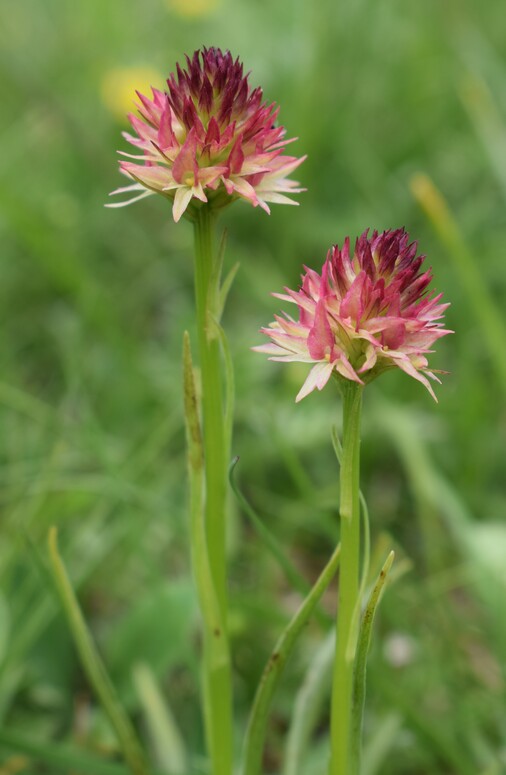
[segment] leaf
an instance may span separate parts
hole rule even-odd
[[[367,657],[369,652],[372,634],[372,629],[375,615],[388,574],[394,559],[394,553],[392,550],[387,557],[369,597],[365,610],[363,614],[358,637],[354,676],[352,712],[351,729],[351,750],[352,772],[359,772],[363,716],[365,700],[366,676]]]
[[[283,672],[284,667],[293,650],[302,630],[334,575],[338,567],[340,556],[340,545],[338,545],[316,582],[278,640],[264,670],[254,701],[250,716],[244,745],[243,764],[243,775],[260,775],[268,717],[273,696]]]
[[[227,230],[224,228],[221,238],[217,253],[213,262],[209,279],[209,291],[210,295],[208,301],[208,307],[207,311],[219,321],[221,317],[223,306],[221,302],[221,298],[220,288],[224,257],[228,234]]]
[[[240,266],[239,262],[236,262],[232,267],[225,278],[222,284],[220,289],[219,300],[219,305],[218,310],[219,314],[218,319],[220,319],[224,309],[228,295],[232,285]]]
[[[396,712],[390,712],[385,718],[376,720],[375,727],[364,749],[361,765],[361,775],[376,775],[384,764],[391,749],[397,740],[402,728],[402,718],[400,714]]]
[[[318,720],[320,708],[325,698],[330,692],[329,677],[335,652],[335,627],[323,641],[312,658],[309,669],[295,699],[293,715],[288,735],[285,753],[284,775],[300,775],[304,773],[304,756],[310,744],[311,733]]]
[[[134,669],[134,682],[141,701],[149,731],[157,757],[158,764],[169,775],[183,775],[187,771],[186,762],[187,757],[184,742],[170,707],[160,691],[153,673],[146,664],[138,663]]]

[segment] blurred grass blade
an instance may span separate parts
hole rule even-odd
[[[318,648],[311,661],[310,667],[296,697],[292,719],[288,735],[285,754],[284,775],[304,775],[303,764],[306,751],[310,746],[311,734],[318,721],[320,710],[324,700],[330,691],[329,677],[335,652],[335,629],[333,629]]]
[[[367,659],[371,641],[374,618],[388,574],[394,559],[394,552],[391,550],[384,564],[369,597],[361,622],[358,638],[354,676],[351,737],[351,750],[352,772],[360,772],[361,743],[366,684],[366,673]]]
[[[383,766],[386,759],[402,728],[402,717],[397,712],[391,712],[383,719],[377,720],[373,731],[364,747],[361,765],[361,775],[376,775]]]
[[[57,531],[54,527],[50,529],[48,538],[50,566],[53,578],[60,600],[85,672],[115,731],[126,762],[133,775],[146,775],[148,770],[144,755],[133,726],[121,705],[109,676],[92,639],[74,593],[64,565],[58,551],[57,540]]]
[[[464,237],[457,224],[444,197],[429,177],[420,173],[412,177],[410,185],[415,198],[428,217],[449,255],[453,260],[457,275],[467,294],[469,305],[482,329],[492,364],[496,371],[502,387],[506,393],[506,349],[504,345],[506,338],[506,324],[486,285],[480,268],[480,264],[469,249]]]
[[[261,678],[250,715],[245,741],[243,759],[242,775],[259,775],[262,768],[262,761],[268,717],[272,698],[283,672],[284,667],[293,650],[299,636],[320,599],[336,572],[340,557],[340,545],[338,545],[313,587],[281,635],[268,661]]]
[[[8,652],[10,638],[11,622],[10,611],[4,594],[0,591],[0,664],[2,664]]]
[[[256,532],[281,568],[293,588],[303,595],[307,595],[310,590],[310,586],[285,554],[279,543],[273,534],[268,529],[240,490],[235,477],[236,467],[240,457],[235,457],[232,461],[229,468],[229,480],[231,488],[238,502],[245,513],[249,518]]]
[[[0,384],[0,404],[8,407],[12,410],[25,415],[36,422],[43,424],[53,422],[57,419],[57,414],[51,406],[45,403],[37,397],[17,387],[2,381]]]
[[[73,747],[57,744],[52,744],[35,741],[18,732],[0,729],[0,746],[34,759],[38,765],[43,764],[51,766],[62,772],[67,773],[71,770],[80,773],[86,773],[86,775],[128,775],[130,769],[119,764],[103,761]]]
[[[136,689],[139,696],[155,751],[156,751],[157,763],[168,775],[183,775],[187,770],[186,763],[187,759],[185,745],[176,721],[170,708],[160,691],[153,673],[148,664],[137,664],[134,669],[133,678]]]
[[[500,775],[504,772],[502,764],[499,761],[498,763],[494,763],[481,772],[480,775]]]
[[[460,95],[463,103],[475,128],[477,134],[482,143],[485,152],[489,158],[491,168],[501,186],[504,195],[506,198],[506,128],[489,89],[484,79],[475,74],[471,74],[463,82],[460,89]]]
[[[490,631],[497,640],[497,647],[501,655],[506,652],[506,620],[504,616],[504,602],[506,591],[506,577],[504,561],[504,547],[506,543],[506,529],[502,521],[475,520],[460,495],[434,464],[418,424],[408,411],[383,399],[378,403],[375,415],[381,424],[381,430],[392,439],[406,472],[420,509],[428,505],[443,519],[455,542],[469,563],[469,579],[488,610]],[[505,679],[506,668],[502,659],[501,664]]]
[[[428,751],[432,750],[436,752],[441,761],[446,763],[449,772],[461,775],[476,775],[476,766],[469,754],[463,747],[462,742],[454,739],[454,737],[444,724],[435,724],[431,718],[417,707],[397,684],[377,673],[375,677],[375,683],[385,702],[402,712],[405,722],[404,726],[411,728]]]
[[[495,573],[494,560],[488,553],[481,557],[477,532],[483,525],[475,523],[465,504],[431,459],[419,425],[409,411],[382,399],[375,414],[381,425],[382,433],[390,435],[396,447],[409,479],[411,488],[419,502],[431,505],[444,520],[456,544],[468,561],[470,573],[466,574],[487,607],[489,614],[489,633],[496,637],[498,653],[503,655],[506,642],[506,632],[504,614],[505,585]],[[462,728],[436,723],[408,699],[396,685],[383,679],[377,672],[374,680],[393,707],[397,707],[405,716],[405,726],[410,726],[425,745],[434,749],[451,770],[463,775],[474,775],[477,771],[476,760],[471,752],[476,736],[476,730],[473,722]],[[504,579],[504,530],[491,538],[497,554],[502,556],[501,570]]]
[[[119,348],[125,340],[121,335],[121,329],[116,313],[116,306],[109,303],[109,299],[84,262],[76,252],[74,247],[65,245],[60,238],[55,238],[47,219],[24,199],[16,198],[12,190],[0,187],[0,210],[21,245],[39,264],[59,292],[68,296],[77,302],[82,313],[97,329]],[[73,260],[69,260],[69,256],[73,256]]]

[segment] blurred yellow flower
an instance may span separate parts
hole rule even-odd
[[[146,93],[150,93],[151,86],[158,87],[165,85],[165,80],[157,70],[148,66],[113,68],[104,74],[101,84],[101,94],[103,102],[117,120],[126,121],[127,114],[134,109],[133,103],[138,100],[136,90]]]
[[[189,18],[194,18],[209,15],[215,11],[220,5],[220,0],[166,0],[169,9],[179,16]]]

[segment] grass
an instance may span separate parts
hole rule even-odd
[[[296,283],[302,262],[319,267],[330,244],[368,228],[406,227],[429,257],[438,287],[449,301],[448,324],[457,334],[440,342],[431,363],[447,371],[434,406],[419,385],[401,375],[388,375],[365,396],[362,487],[370,507],[373,556],[384,557],[384,534],[410,568],[382,600],[371,651],[365,723],[367,775],[498,775],[506,765],[504,574],[505,528],[503,359],[482,323],[471,283],[462,282],[454,248],[438,234],[409,187],[416,173],[427,175],[444,197],[461,243],[479,271],[487,302],[502,315],[506,300],[504,166],[506,155],[506,44],[502,3],[362,2],[351,4],[223,0],[207,13],[183,17],[169,0],[151,0],[142,5],[27,0],[0,7],[0,86],[2,157],[0,161],[0,499],[0,773],[53,773],[53,767],[92,773],[93,762],[107,759],[113,773],[118,745],[81,669],[42,564],[48,528],[58,525],[61,552],[94,637],[155,767],[168,774],[178,766],[164,748],[163,720],[186,746],[177,760],[202,773],[203,736],[198,703],[199,664],[198,617],[190,573],[180,350],[184,328],[195,338],[190,225],[173,226],[167,204],[154,198],[122,211],[104,211],[107,193],[118,185],[115,154],[124,124],[103,97],[104,83],[114,69],[151,67],[163,79],[183,53],[207,43],[231,48],[276,103],[298,154],[309,153],[299,175],[307,189],[299,209],[275,207],[271,217],[238,203],[221,219],[229,234],[225,268],[241,262],[224,318],[235,363],[237,403],[234,444],[242,490],[307,581],[317,578],[337,538],[337,476],[329,429],[341,413],[332,389],[294,405],[305,367],[280,367],[249,351],[278,305],[268,293]],[[300,600],[237,506],[230,532],[230,570],[238,751],[262,666]],[[282,773],[295,697],[326,637],[325,617],[314,619],[286,670],[269,724],[265,773]],[[299,773],[321,773],[327,752],[328,699],[322,686],[319,699]],[[335,592],[329,591],[324,604],[332,614]],[[82,763],[64,757],[81,751]]]

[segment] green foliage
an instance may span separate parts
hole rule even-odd
[[[412,379],[391,373],[366,389],[361,487],[371,511],[371,575],[394,544],[397,564],[412,567],[382,600],[369,656],[363,775],[438,775],[501,772],[506,765],[504,577],[506,491],[504,472],[503,354],[486,331],[492,315],[477,311],[472,282],[462,280],[455,248],[432,225],[410,189],[414,174],[427,174],[444,197],[461,242],[495,308],[505,309],[506,34],[503,3],[364,1],[354,3],[221,0],[205,15],[180,15],[176,0],[150,0],[144,4],[28,0],[0,5],[0,84],[2,155],[0,163],[0,483],[0,771],[32,775],[60,772],[122,772],[117,743],[81,668],[41,557],[50,525],[57,524],[63,558],[89,627],[154,766],[169,774],[186,760],[191,775],[205,771],[199,697],[200,625],[189,566],[189,526],[180,344],[183,329],[195,336],[190,225],[173,225],[167,203],[154,197],[127,210],[106,211],[107,193],[119,184],[115,155],[125,126],[104,98],[105,84],[118,68],[152,67],[163,79],[181,56],[203,44],[227,47],[241,57],[268,99],[277,101],[297,154],[309,153],[297,176],[307,188],[298,209],[273,206],[271,218],[241,202],[223,213],[220,223],[229,233],[222,275],[240,263],[223,317],[235,370],[236,411],[232,455],[240,455],[241,490],[307,583],[316,580],[338,539],[338,473],[329,431],[341,412],[332,386],[295,407],[294,398],[307,370],[301,364],[283,368],[248,349],[262,339],[257,332],[280,306],[268,294],[296,284],[302,262],[319,268],[329,245],[366,229],[405,226],[429,258],[437,287],[451,303],[447,323],[457,334],[438,343],[433,367],[446,370],[435,406]],[[229,531],[231,632],[236,680],[236,740],[241,741],[262,667],[300,600],[239,508]],[[264,772],[320,774],[327,756],[328,697],[313,671],[329,632],[325,615],[309,623],[277,689],[267,733]],[[186,747],[180,758],[166,755],[159,726],[173,719]],[[307,684],[316,685],[306,726],[300,708]],[[334,615],[333,587],[323,598],[324,612]],[[306,746],[294,746],[293,726]]]

